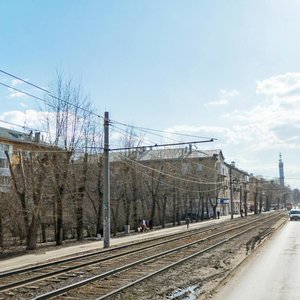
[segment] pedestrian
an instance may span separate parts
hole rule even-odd
[[[142,222],[142,232],[145,232],[147,228],[146,224],[146,220],[143,219]]]
[[[220,219],[220,211],[218,209],[217,214],[218,219]]]
[[[187,217],[185,220],[186,221],[187,229],[189,228],[190,220],[191,219]]]

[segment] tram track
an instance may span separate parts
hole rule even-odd
[[[0,287],[0,292],[8,289],[13,288],[42,279],[70,271],[74,270],[97,263],[133,253],[154,247],[169,242],[175,241],[184,237],[186,238],[190,236],[199,235],[205,235],[212,230],[217,230],[222,229],[227,226],[232,227],[233,223],[224,222],[223,224],[218,226],[214,225],[182,232],[168,235],[161,237],[156,237],[122,245],[112,248],[89,252],[85,254],[68,257],[49,262],[12,270],[0,273],[0,278],[1,282]]]
[[[211,227],[200,230],[188,231],[183,234],[169,236],[162,238],[157,238],[139,243],[131,244],[106,251],[100,251],[95,254],[90,254],[86,257],[82,256],[73,260],[70,258],[60,261],[57,265],[52,262],[49,266],[44,265],[40,266],[35,266],[33,271],[29,269],[15,270],[17,274],[2,273],[0,278],[2,283],[0,296],[4,299],[32,299],[39,289],[40,292],[54,289],[63,293],[66,286],[76,287],[77,284],[81,290],[90,280],[94,290],[94,282],[100,279],[106,283],[104,287],[107,287],[108,279],[113,276],[117,276],[110,285],[113,286],[115,282],[124,281],[124,272],[130,272],[125,276],[131,278],[131,271],[140,278],[144,277],[137,268],[146,265],[148,273],[152,268],[155,272],[155,267],[151,265],[151,261],[160,261],[164,268],[170,264],[168,261],[176,262],[181,256],[194,251],[205,251],[214,244],[226,242],[226,235],[230,235],[234,231],[241,231],[244,227],[245,233],[251,225],[255,227],[262,222],[269,222],[271,218],[276,218],[276,215],[257,218],[248,218],[235,222],[222,223],[222,226],[216,227]],[[36,296],[36,299],[47,299],[56,295],[45,292],[43,296]],[[86,292],[78,298],[86,299]],[[116,275],[122,271],[122,280]],[[31,272],[35,273],[34,276],[27,276]],[[15,287],[11,281],[19,283]],[[79,282],[74,282],[75,277]],[[5,278],[6,283],[2,284]],[[93,294],[91,299],[95,299]],[[89,260],[84,262],[85,258]],[[101,258],[97,257],[101,254]],[[50,270],[46,270],[47,266]]]
[[[213,234],[202,240],[192,242],[186,245],[169,250],[135,262],[96,276],[92,277],[86,280],[34,298],[37,300],[53,298],[58,299],[95,299],[100,300],[109,298],[133,286],[135,286],[161,273],[185,263],[200,255],[203,255],[244,234],[263,225],[268,224],[279,217],[275,216],[270,218],[265,218],[240,226],[236,226],[221,233]]]

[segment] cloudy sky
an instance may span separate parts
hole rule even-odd
[[[177,132],[202,137],[213,137],[217,139],[214,143],[197,146],[202,149],[221,148],[227,162],[235,161],[237,167],[256,175],[262,175],[269,179],[278,177],[278,161],[280,151],[284,162],[286,183],[300,189],[300,162],[298,158],[300,147],[300,6],[299,0],[163,0],[128,0],[124,1],[104,0],[55,0],[33,1],[1,0],[0,5],[0,69],[18,76],[46,88],[55,80],[57,69],[62,70],[67,77],[80,81],[100,115],[108,110],[112,119],[123,123],[145,128]],[[0,120],[39,129],[42,105],[28,96],[1,85],[0,90],[1,103],[0,110]],[[1,73],[0,82],[43,98],[43,93]],[[194,140],[197,138],[182,136],[182,140]],[[152,140],[156,143],[156,137],[152,136]],[[8,126],[1,122],[0,126]]]

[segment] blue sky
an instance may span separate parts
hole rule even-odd
[[[263,175],[267,178],[278,177],[278,158],[281,151],[285,167],[286,182],[293,187],[300,187],[300,164],[298,157],[300,146],[299,122],[300,118],[300,2],[296,0],[212,0],[208,1],[172,0],[101,1],[97,0],[72,1],[62,0],[42,1],[0,0],[0,68],[46,88],[55,79],[57,69],[62,70],[66,76],[80,80],[85,90],[89,94],[99,114],[109,111],[112,119],[137,126],[218,138],[213,144],[202,145],[201,148],[221,148],[227,162],[235,161],[238,167],[256,175]],[[0,120],[39,127],[39,106],[28,97],[16,94],[0,86],[1,105],[0,110]],[[23,85],[2,74],[0,82],[26,89]],[[27,92],[33,92],[31,88],[26,87]],[[33,91],[37,95],[42,96],[41,92]]]

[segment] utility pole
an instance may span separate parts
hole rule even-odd
[[[240,184],[240,214],[242,218],[243,216],[243,210],[244,212],[243,208],[243,204],[242,206],[243,202],[242,199],[243,201],[243,186],[241,182]]]
[[[104,122],[104,176],[103,199],[103,242],[104,248],[109,248],[110,246],[110,183],[109,160],[109,113],[105,111]]]
[[[244,203],[245,217],[249,216],[248,215],[248,208],[247,197],[248,193],[247,188],[247,183],[245,182],[243,182],[243,199]]]
[[[231,215],[231,219],[235,218],[234,217],[233,215],[234,213],[233,196],[233,187],[232,172],[232,168],[231,166],[229,170],[230,174],[230,201]]]

